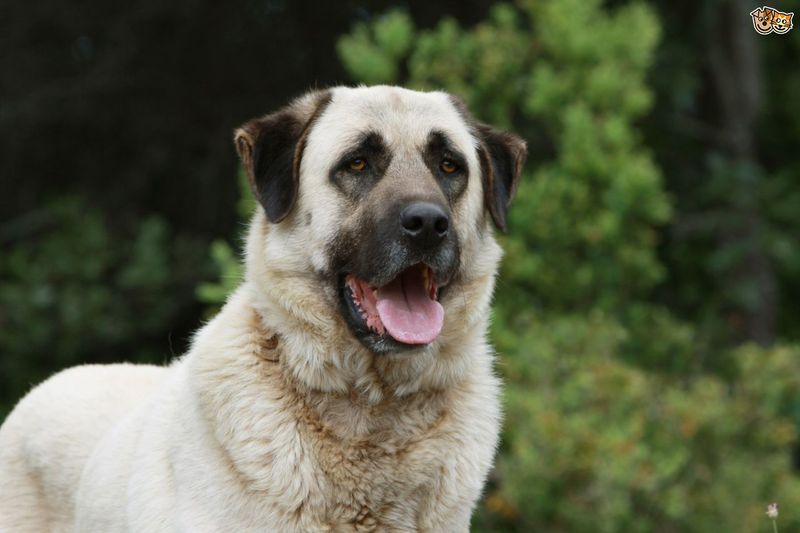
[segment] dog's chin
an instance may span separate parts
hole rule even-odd
[[[350,273],[340,273],[337,280],[340,311],[354,338],[373,353],[383,355],[413,355],[435,341],[441,330],[444,310],[439,302],[444,287],[435,283],[436,274],[424,264],[418,263],[402,270],[389,282],[379,287]],[[399,306],[404,308],[397,311],[392,306]]]

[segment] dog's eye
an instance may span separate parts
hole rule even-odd
[[[440,164],[440,170],[446,174],[452,174],[458,171],[460,167],[453,162],[449,160],[445,159]]]
[[[348,166],[350,170],[356,172],[360,172],[364,171],[367,165],[365,159],[356,158],[349,162]]]

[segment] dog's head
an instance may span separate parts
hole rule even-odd
[[[517,137],[474,121],[457,98],[442,92],[422,93],[394,87],[334,88],[307,94],[278,112],[248,122],[236,131],[235,143],[263,212],[257,215],[248,253],[248,276],[251,281],[272,286],[261,288],[269,297],[282,300],[281,309],[332,335],[343,329],[351,342],[366,346],[372,353],[407,353],[440,343],[465,327],[474,327],[475,315],[485,314],[500,253],[489,226],[505,229],[507,212],[526,153],[525,143]]]
[[[753,24],[756,31],[761,34],[767,34],[772,31],[773,9],[766,7],[756,8],[750,13],[752,18]]]

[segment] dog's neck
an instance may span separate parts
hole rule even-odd
[[[206,417],[215,418],[215,427],[226,427],[228,420],[243,416],[236,407],[240,400],[249,404],[251,414],[262,412],[267,416],[273,416],[275,402],[292,406],[294,417],[310,428],[341,441],[403,439],[434,424],[454,389],[428,388],[401,395],[380,377],[386,371],[367,366],[361,379],[345,380],[348,386],[339,391],[329,384],[323,387],[309,382],[308,374],[297,370],[298,358],[291,356],[297,349],[289,334],[275,333],[254,301],[248,287],[244,284],[229,300],[218,316],[199,332],[188,358],[199,403]],[[355,372],[353,366],[336,367],[325,364],[324,368],[342,378],[347,372]],[[254,428],[259,426],[259,420],[255,418],[247,425]],[[408,427],[403,420],[413,420],[413,427]]]
[[[285,380],[297,393],[306,396],[313,404],[321,397],[337,398],[357,406],[385,406],[392,402],[410,402],[415,396],[435,394],[453,387],[467,377],[472,358],[484,355],[484,350],[474,354],[466,347],[485,346],[482,333],[473,331],[455,341],[425,347],[400,355],[374,354],[353,338],[344,323],[330,328],[324,323],[291,313],[279,301],[263,299],[260,291],[246,284],[242,289],[247,292],[256,291],[257,297],[251,299],[252,311],[258,316],[259,338],[276,348],[257,350],[262,358],[273,359],[280,366]]]

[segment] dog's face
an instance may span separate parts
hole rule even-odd
[[[267,248],[266,260],[284,261],[283,272],[298,274],[306,285],[312,272],[318,297],[347,324],[351,338],[375,353],[396,353],[435,342],[448,321],[463,320],[463,285],[478,276],[493,276],[498,254],[490,230],[491,221],[504,229],[507,211],[526,152],[523,140],[472,120],[460,102],[444,92],[423,93],[392,87],[335,88],[308,94],[281,111],[247,123],[236,132],[236,144],[255,192],[271,225],[266,239],[274,241],[272,256]]]
[[[751,13],[754,27],[757,32],[761,34],[769,34],[772,30],[773,10],[768,7],[754,9]]]

